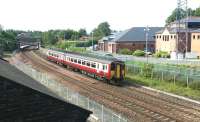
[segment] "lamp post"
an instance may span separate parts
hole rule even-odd
[[[94,51],[94,47],[93,38],[93,31],[92,33],[92,51]]]
[[[147,55],[148,49],[148,33],[150,30],[148,26],[144,29],[145,33],[146,45],[146,49],[145,50],[147,62],[148,64],[148,53]]]

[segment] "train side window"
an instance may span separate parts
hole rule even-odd
[[[86,65],[89,66],[90,66],[90,62],[87,62]]]
[[[107,71],[107,65],[105,63],[103,66],[103,70],[106,71]]]
[[[71,62],[73,62],[73,58],[71,58]]]
[[[94,68],[96,68],[96,63],[91,63],[91,67]]]
[[[81,60],[79,58],[78,63],[81,64]]]
[[[82,60],[82,65],[85,65],[86,64],[84,60]]]
[[[77,63],[77,59],[74,59],[74,62]]]
[[[97,65],[97,69],[99,69],[99,62]]]

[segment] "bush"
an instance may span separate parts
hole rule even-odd
[[[133,55],[136,56],[144,56],[145,54],[145,52],[141,50],[138,50],[134,51]]]
[[[170,54],[169,56],[168,52],[163,51],[159,51],[158,53],[157,51],[155,55],[154,53],[154,56],[160,58],[160,57],[163,58],[170,58]]]
[[[190,89],[191,88],[196,90],[200,90],[200,82],[196,81],[195,81],[189,84]]]
[[[129,49],[125,48],[124,49],[120,49],[119,52],[120,54],[131,55],[132,53]]]
[[[141,67],[142,69],[141,75],[145,77],[151,77],[151,74],[153,70],[153,64],[145,64]]]

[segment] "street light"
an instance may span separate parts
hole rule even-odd
[[[94,51],[94,47],[93,40],[93,31],[92,33],[92,51]]]
[[[145,50],[147,62],[148,64],[148,53],[147,55],[148,49],[148,33],[150,30],[148,26],[146,26],[145,30],[144,28],[145,33],[146,43],[146,49]]]

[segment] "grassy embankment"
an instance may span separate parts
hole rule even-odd
[[[126,81],[127,80],[133,83],[139,84],[145,86],[146,86],[160,90],[172,93],[182,96],[184,96],[192,99],[199,100],[200,100],[200,80],[197,84],[191,84],[191,86],[193,85],[193,87],[187,87],[186,85],[181,83],[182,82],[177,82],[175,83],[171,81],[163,80],[150,77],[146,76],[145,75],[145,74],[138,73],[138,74],[131,73],[127,73],[126,77]],[[143,67],[144,65],[145,67],[145,63],[139,62],[125,62],[128,64],[132,64]],[[179,65],[181,66],[177,66],[176,67],[183,68],[183,69],[188,67],[189,66]],[[171,66],[175,66],[174,67],[176,66],[175,65],[166,64]]]

